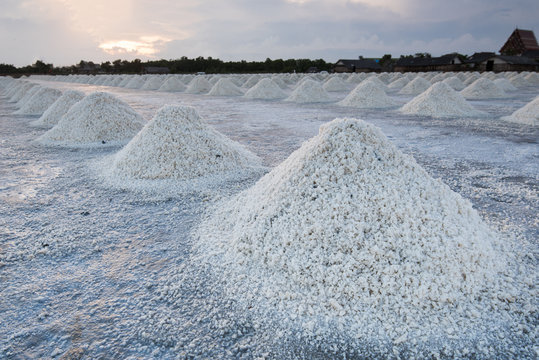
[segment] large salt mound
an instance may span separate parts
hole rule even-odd
[[[539,124],[539,96],[532,101],[523,107],[517,110],[511,115],[506,117],[502,117],[502,119],[507,121],[524,124],[538,126]]]
[[[41,88],[30,98],[22,105],[20,109],[15,112],[15,114],[34,115],[41,115],[63,94],[60,90],[49,88]]]
[[[171,76],[164,82],[158,90],[160,91],[173,92],[181,92],[186,90],[186,86],[185,85],[179,78],[175,76]]]
[[[204,77],[200,76],[196,76],[188,85],[186,90],[185,91],[186,93],[195,94],[200,94],[207,93],[212,87],[210,83]]]
[[[208,176],[222,176],[226,173],[245,171],[250,168],[260,168],[260,160],[241,145],[229,139],[203,122],[194,108],[185,106],[165,106],[158,111],[154,117],[128,144],[113,157],[108,171],[109,175],[121,178],[144,179],[162,179],[171,178],[185,180]]]
[[[412,99],[400,109],[401,113],[435,117],[435,118],[446,117],[466,117],[483,116],[486,114],[477,110],[465,100],[462,95],[443,82],[438,82],[433,85],[426,91]]]
[[[214,96],[238,96],[243,95],[243,91],[233,83],[230,79],[226,78],[220,78],[210,90],[207,95]]]
[[[488,79],[484,78],[480,78],[465,88],[460,92],[466,99],[487,99],[502,98],[507,97],[507,94],[492,81]]]
[[[143,85],[142,85],[140,89],[145,90],[156,90],[160,88],[163,83],[165,79],[164,77],[160,76],[150,76]]]
[[[426,352],[439,351],[451,343],[450,350],[458,352],[469,346],[478,347],[477,341],[493,342],[499,339],[485,336],[495,329],[489,323],[508,321],[508,303],[516,300],[518,292],[512,282],[508,255],[500,251],[501,242],[481,219],[470,203],[441,182],[432,178],[410,157],[403,154],[374,126],[355,119],[337,119],[320,127],[320,132],[253,186],[221,204],[198,226],[195,247],[197,264],[208,263],[223,284],[223,291],[252,316],[260,316],[269,322],[273,314],[289,334],[275,332],[275,336],[297,336],[300,328],[315,347],[333,340],[339,331],[366,344],[381,344],[387,341],[397,347],[403,343],[408,355],[422,345]],[[513,310],[533,312],[516,305]],[[387,351],[404,349],[391,347]]]
[[[323,87],[326,91],[331,92],[335,92],[349,90],[349,85],[339,77],[330,77],[329,79],[324,82]]]
[[[362,82],[342,100],[337,104],[344,106],[362,108],[385,108],[397,106],[397,103],[388,96],[380,85],[369,79]]]
[[[254,86],[245,93],[244,97],[251,99],[264,99],[268,100],[277,99],[281,99],[286,97],[286,93],[282,90],[280,86],[273,81],[272,79],[268,78],[263,78]]]
[[[82,92],[74,90],[68,90],[61,95],[43,114],[40,118],[32,123],[32,125],[39,126],[49,126],[56,125],[60,120],[62,116],[66,114],[71,107],[76,103],[83,99],[85,95]]]
[[[67,145],[74,144],[82,144],[115,141],[123,141],[131,139],[144,126],[145,120],[128,105],[110,94],[103,92],[96,92],[87,96],[70,108],[69,110],[54,127],[42,135],[38,140],[45,143],[58,143]]]
[[[421,93],[427,90],[431,85],[431,83],[427,80],[420,76],[417,77],[411,81],[398,92],[399,94],[412,95],[416,95]]]
[[[319,82],[309,79],[305,79],[291,94],[285,101],[300,103],[306,103],[327,102],[332,101],[328,93],[327,93]]]
[[[499,88],[506,92],[513,92],[518,90],[516,87],[512,85],[510,81],[505,78],[500,78],[493,81]]]

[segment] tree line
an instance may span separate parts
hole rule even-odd
[[[6,75],[11,74],[50,74],[55,75],[85,73],[132,74],[143,73],[147,67],[167,67],[169,73],[176,73],[181,74],[201,72],[210,73],[278,73],[307,72],[313,69],[317,71],[332,71],[333,63],[327,63],[322,59],[313,60],[309,59],[273,59],[268,58],[264,61],[225,61],[210,57],[202,57],[192,58],[182,57],[174,60],[152,60],[144,61],[137,59],[130,61],[120,59],[98,63],[82,60],[77,64],[69,66],[56,67],[52,64],[48,64],[40,60],[31,65],[18,68],[9,64],[0,64],[0,74]]]

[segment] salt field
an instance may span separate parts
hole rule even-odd
[[[322,74],[34,76],[17,80],[0,79],[0,359],[424,359],[534,359],[538,358],[539,144],[538,80],[533,73]]]

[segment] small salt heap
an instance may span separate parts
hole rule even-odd
[[[141,87],[140,89],[143,90],[156,90],[160,88],[163,83],[165,79],[164,77],[160,76],[150,76],[146,81]]]
[[[185,180],[211,176],[222,176],[244,172],[250,169],[261,168],[260,159],[238,143],[231,140],[203,122],[194,108],[186,106],[165,106],[158,111],[154,117],[127,145],[111,158],[110,164],[105,171],[109,177],[124,179],[165,179],[170,178]]]
[[[399,94],[410,95],[417,95],[427,90],[431,85],[431,83],[427,80],[420,76],[417,76],[416,78],[411,81],[398,92]]]
[[[135,75],[126,83],[125,88],[132,89],[140,89],[145,83],[145,77],[139,75]]]
[[[179,78],[175,76],[171,76],[166,80],[165,81],[158,90],[160,91],[167,92],[181,92],[186,90],[186,86],[185,85]]]
[[[85,95],[82,92],[74,90],[68,90],[61,95],[43,114],[39,119],[32,123],[32,125],[37,126],[52,126],[57,124],[60,120],[62,116],[66,114],[71,107],[76,103],[83,99]]]
[[[504,98],[508,95],[492,81],[488,79],[484,78],[480,78],[465,88],[460,92],[466,99],[487,99]]]
[[[459,91],[463,90],[466,86],[459,78],[455,76],[450,76],[452,77],[448,77],[441,81],[443,82],[450,86],[452,88],[457,91]]]
[[[391,91],[397,91],[401,89],[409,83],[409,80],[405,77],[400,77],[389,83],[388,88]]]
[[[323,87],[326,91],[331,92],[336,92],[349,90],[349,85],[340,78],[335,76],[330,78],[324,82]]]
[[[207,80],[202,76],[197,76],[188,84],[187,89],[186,88],[185,93],[194,94],[203,94],[208,92],[212,87],[208,80]]]
[[[539,96],[521,108],[512,113],[510,116],[502,117],[502,119],[508,121],[528,125],[539,126]]]
[[[42,115],[63,93],[59,90],[45,87],[40,89],[22,105],[20,109],[15,112],[15,114],[34,115]]]
[[[28,100],[39,91],[44,88],[42,86],[38,85],[26,89],[28,90],[26,90],[22,95],[16,103],[16,107],[20,108],[25,105]]]
[[[370,79],[367,79],[359,84],[346,98],[337,103],[338,105],[351,107],[364,108],[387,108],[397,106],[398,104],[388,96],[380,85],[381,84],[375,82]]]
[[[233,83],[230,79],[226,78],[219,78],[218,80],[208,93],[207,95],[214,96],[239,96],[243,95],[243,91]]]
[[[304,79],[301,83],[292,93],[285,101],[300,103],[306,103],[327,102],[332,101],[328,93],[327,93],[319,82],[309,79]]]
[[[514,86],[512,85],[510,81],[505,78],[500,78],[493,81],[497,86],[505,92],[513,92],[519,90]]]
[[[263,99],[267,100],[280,99],[287,97],[286,93],[282,90],[280,86],[275,83],[272,79],[268,78],[263,78],[254,86],[245,93],[244,97],[251,99]]]
[[[483,116],[487,114],[477,110],[464,99],[464,97],[442,81],[434,84],[428,90],[412,99],[400,109],[401,113],[425,116],[429,116],[437,118],[450,117],[466,117]]]
[[[54,127],[41,136],[38,140],[44,143],[57,143],[63,145],[98,143],[113,141],[125,141],[131,139],[143,126],[145,122],[141,115],[137,113],[128,105],[110,94],[103,92],[96,92],[87,96],[77,103],[73,105]]]

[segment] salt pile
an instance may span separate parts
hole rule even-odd
[[[285,101],[300,103],[305,103],[328,102],[332,100],[329,95],[324,89],[320,83],[314,80],[306,79],[297,87]]]
[[[154,117],[123,149],[113,156],[108,173],[116,177],[140,179],[162,179],[171,178],[184,180],[207,176],[222,176],[226,173],[245,171],[250,168],[260,167],[260,160],[253,154],[242,146],[218,132],[203,122],[194,108],[186,106],[165,106],[158,111]]]
[[[530,86],[530,84],[525,78],[520,75],[516,75],[510,78],[509,79],[509,80],[513,86],[518,87],[516,88],[526,87]]]
[[[395,106],[398,104],[388,96],[380,85],[369,79],[362,82],[349,94],[342,101],[338,102],[338,105],[351,107],[364,108],[386,108]]]
[[[412,95],[416,95],[421,93],[427,90],[431,85],[431,83],[427,80],[420,76],[417,76],[416,78],[411,81],[398,92],[399,94]]]
[[[181,92],[186,90],[186,86],[185,85],[179,78],[175,76],[171,76],[164,82],[158,90],[160,91],[173,92]]]
[[[253,75],[252,75],[247,79],[243,85],[244,88],[250,88],[258,83],[261,78],[263,77],[259,76],[261,75],[255,74]]]
[[[481,78],[479,74],[475,72],[473,73],[469,73],[467,76],[466,80],[463,81],[463,83],[467,86],[471,84],[477,80],[477,79]]]
[[[270,78],[263,78],[254,86],[245,93],[244,97],[251,99],[264,99],[268,100],[277,99],[281,99],[286,97],[286,93]]]
[[[335,92],[348,90],[349,88],[348,84],[338,77],[332,77],[330,78],[324,82],[323,87],[326,91],[331,92]]]
[[[25,105],[28,100],[36,93],[43,88],[39,85],[37,85],[32,87],[28,88],[26,92],[22,94],[22,95],[15,105],[19,108],[20,108]]]
[[[529,84],[534,85],[539,85],[539,76],[536,72],[532,72],[523,77]]]
[[[226,78],[220,78],[211,89],[207,95],[214,96],[238,96],[243,95],[243,91],[233,83],[230,79]]]
[[[70,108],[69,110],[54,127],[41,136],[38,140],[45,143],[78,144],[129,140],[142,128],[145,122],[143,118],[128,105],[110,94],[103,92],[96,92],[87,96]]]
[[[493,81],[499,88],[506,92],[513,92],[518,90],[516,87],[512,85],[510,81],[505,78],[500,78]]]
[[[126,83],[125,88],[134,89],[140,89],[145,83],[145,78],[141,76],[137,75],[135,75]]]
[[[211,85],[204,77],[200,76],[196,76],[189,84],[186,90],[185,91],[186,93],[195,94],[200,94],[207,93],[212,87]]]
[[[22,105],[20,109],[15,112],[15,114],[34,115],[42,115],[62,94],[62,92],[56,89],[48,88],[41,88],[30,98]]]
[[[446,78],[445,79],[441,81],[445,83],[448,85],[452,88],[457,91],[459,91],[463,90],[466,86],[458,77],[454,76]]]
[[[392,90],[396,91],[401,89],[408,84],[409,80],[405,77],[400,77],[390,83],[389,82],[388,89],[390,90]]]
[[[388,352],[405,350],[408,355],[434,354],[444,349],[454,352],[453,357],[471,345],[472,351],[480,348],[479,341],[489,342],[484,350],[488,353],[499,339],[486,335],[502,327],[510,347],[512,332],[496,322],[512,322],[518,311],[533,314],[533,298],[521,300],[509,266],[510,256],[501,250],[503,244],[481,219],[470,203],[441,182],[432,178],[409,156],[403,154],[374,126],[356,119],[337,119],[320,127],[320,132],[253,186],[221,204],[197,227],[196,262],[210,264],[226,295],[238,303],[239,309],[268,321],[273,318],[282,328],[275,332],[275,337],[305,337],[313,348],[327,344],[341,332],[363,344],[383,345],[389,343]]]
[[[146,81],[141,87],[140,89],[145,90],[156,90],[160,88],[163,83],[165,79],[161,76],[150,76]]]
[[[507,94],[492,81],[488,79],[484,78],[480,78],[468,86],[460,92],[466,99],[487,99],[502,98],[507,97]]]
[[[43,114],[39,119],[32,123],[32,125],[39,126],[47,126],[56,125],[60,120],[62,116],[66,114],[71,107],[76,103],[83,99],[85,95],[82,92],[74,90],[68,90],[51,105]]]
[[[401,113],[434,117],[436,118],[449,117],[466,117],[483,116],[486,114],[477,110],[465,100],[463,96],[443,82],[438,82],[431,86],[428,90],[412,99],[400,109]]]
[[[502,119],[508,121],[523,124],[537,126],[539,125],[539,96],[532,101],[523,107],[517,110],[510,115],[506,117],[502,117]]]

